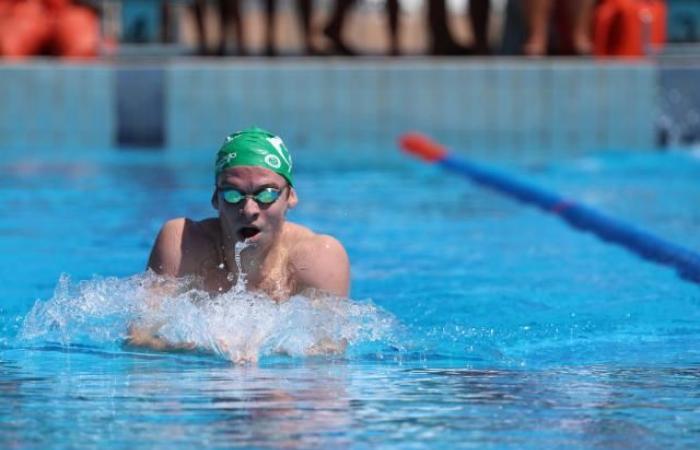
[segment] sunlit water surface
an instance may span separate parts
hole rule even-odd
[[[151,448],[233,447],[312,448],[456,448],[695,448],[700,436],[700,289],[666,269],[569,227],[553,217],[397,155],[392,149],[343,149],[331,155],[302,147],[297,150],[297,187],[301,202],[289,218],[341,239],[352,260],[352,299],[295,297],[279,305],[260,295],[232,291],[212,298],[183,281],[154,308],[148,299],[163,280],[142,272],[152,240],[164,219],[179,216],[202,218],[211,215],[211,151],[146,153],[108,151],[9,155],[0,162],[0,300],[0,448],[146,447]],[[637,154],[615,153],[505,169],[696,250],[700,250],[700,162],[685,154]],[[171,340],[191,343],[194,350],[170,353],[148,352],[123,344],[129,323],[162,323],[161,334]],[[307,356],[308,349],[321,339],[349,342],[342,355]],[[234,366],[229,360],[235,352],[255,352],[260,363]]]

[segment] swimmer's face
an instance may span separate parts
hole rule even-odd
[[[212,199],[213,206],[218,209],[220,219],[224,233],[233,238],[236,242],[245,240],[250,243],[265,247],[271,245],[280,233],[284,224],[286,211],[296,205],[297,199],[295,191],[282,176],[267,169],[254,166],[238,166],[226,170],[217,177],[217,188]],[[227,190],[235,190],[246,196],[236,203],[229,203],[223,193]],[[280,194],[273,202],[267,203],[277,190]],[[261,194],[255,199],[256,194]]]

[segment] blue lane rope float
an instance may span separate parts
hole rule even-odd
[[[442,145],[419,133],[407,133],[401,136],[399,143],[403,150],[420,158],[466,177],[479,184],[501,193],[515,198],[525,203],[533,204],[545,211],[556,215],[577,229],[589,231],[606,241],[620,245],[645,259],[675,268],[680,277],[700,285],[700,254],[597,211],[592,208],[563,197],[558,194],[518,180],[482,165],[474,163],[451,154]]]

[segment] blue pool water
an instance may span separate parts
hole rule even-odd
[[[390,148],[364,150],[349,146],[331,154],[289,143],[296,149],[300,203],[289,218],[342,239],[352,260],[352,302],[331,299],[320,310],[299,296],[278,308],[261,300],[225,296],[216,305],[192,304],[192,292],[168,300],[163,318],[174,336],[196,336],[204,350],[213,330],[237,345],[257,345],[263,356],[258,366],[232,366],[213,346],[198,354],[145,352],[121,346],[126,324],[138,313],[143,287],[154,280],[142,273],[152,240],[165,218],[210,216],[211,150],[132,152],[120,151],[6,153],[0,164],[0,422],[0,448],[184,448],[201,447],[312,448],[695,448],[700,438],[700,287],[679,278],[673,270],[641,260],[625,250],[574,230],[552,216],[474,186],[460,178],[406,158]],[[695,250],[700,250],[700,162],[688,154],[628,152],[560,159],[521,167],[500,162],[506,169]],[[352,342],[343,357],[304,357],[301,351],[319,329]],[[260,337],[254,344],[238,342],[252,332]],[[293,356],[272,354],[278,344]]]

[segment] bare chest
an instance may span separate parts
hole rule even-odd
[[[262,292],[277,301],[283,301],[295,294],[296,284],[291,270],[289,270],[285,264],[277,264],[255,275],[245,274],[246,290],[251,291]],[[204,290],[212,294],[228,292],[238,282],[238,274],[236,270],[230,271],[226,265],[220,263],[201,268],[200,274]]]

